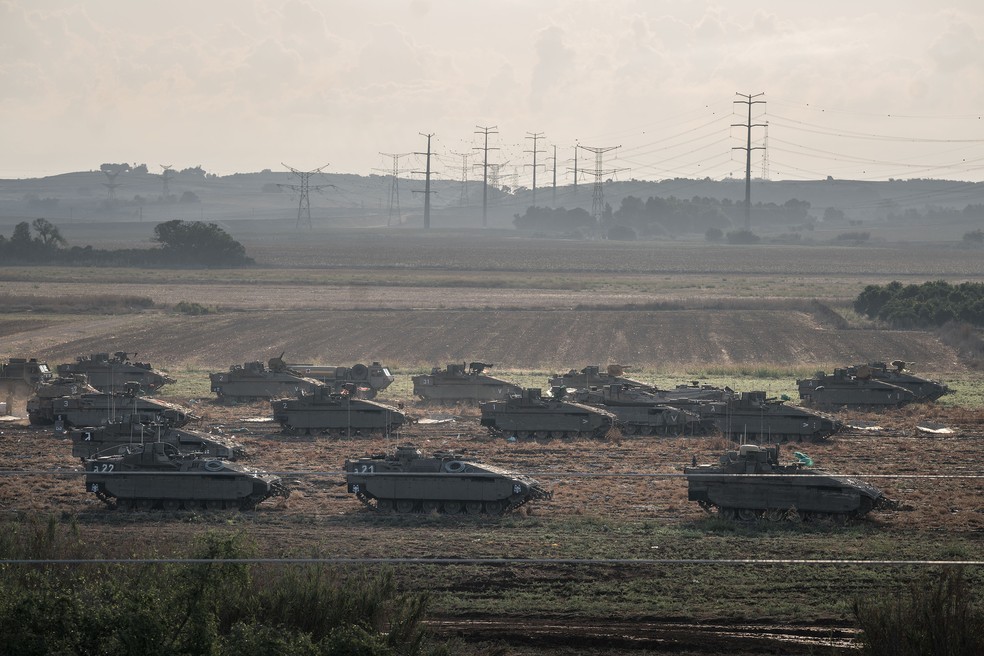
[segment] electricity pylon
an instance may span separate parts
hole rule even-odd
[[[300,228],[302,217],[306,218],[308,228],[313,229],[311,218],[309,194],[311,190],[318,191],[327,187],[333,187],[336,185],[328,184],[310,186],[310,179],[313,175],[322,173],[320,172],[330,164],[326,164],[316,169],[309,171],[301,171],[285,164],[281,164],[286,168],[294,175],[299,178],[299,184],[278,184],[279,187],[289,189],[299,193],[299,201],[297,219],[295,225],[295,229]]]
[[[760,146],[756,147],[751,147],[751,129],[754,127],[766,127],[766,124],[753,124],[751,118],[752,104],[764,104],[765,100],[752,100],[755,98],[764,95],[765,92],[753,95],[737,93],[735,94],[745,99],[732,101],[735,104],[747,104],[748,108],[748,116],[747,123],[732,124],[732,127],[743,127],[747,128],[746,146],[740,147],[733,147],[734,150],[746,150],[746,156],[745,205],[745,230],[750,232],[750,191],[751,169],[751,154],[752,150],[759,150],[764,148]]]

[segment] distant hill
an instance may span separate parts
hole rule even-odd
[[[299,194],[287,187],[301,182],[289,172],[267,171],[218,176],[196,168],[174,173],[168,180],[169,198],[164,198],[162,176],[139,169],[122,172],[112,180],[101,171],[76,172],[35,179],[0,180],[0,234],[8,234],[17,222],[42,217],[63,226],[73,223],[157,223],[173,219],[217,221],[236,220],[277,220],[298,223]],[[822,222],[829,207],[838,219],[820,227],[829,232],[886,227],[886,217],[893,216],[892,228],[904,229],[898,239],[959,240],[964,231],[981,228],[981,221],[973,217],[939,222],[920,219],[931,207],[961,210],[969,205],[984,204],[984,183],[929,180],[868,181],[828,180],[815,181],[752,181],[752,202],[782,204],[792,200],[809,202],[811,216]],[[423,215],[423,180],[399,179],[398,213],[390,175],[327,174],[311,178],[310,204],[312,224],[324,227],[376,227],[403,224],[421,228]],[[689,199],[697,197],[740,203],[744,202],[744,180],[675,179],[660,181],[611,181],[603,183],[604,202],[616,211],[626,196]],[[459,180],[432,180],[432,227],[482,227],[482,181],[469,181],[465,189]],[[531,189],[490,188],[486,227],[513,229],[513,217],[534,203]],[[593,210],[595,185],[583,182],[575,186],[537,188],[536,205]],[[753,206],[752,230],[756,229]],[[299,222],[307,224],[305,213]]]

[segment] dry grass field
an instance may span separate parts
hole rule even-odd
[[[563,559],[563,563],[398,567],[404,585],[433,593],[431,626],[441,635],[466,637],[507,653],[839,653],[852,651],[857,628],[849,607],[857,596],[890,595],[933,568],[901,565],[661,564],[660,559],[829,559],[981,562],[984,558],[984,467],[979,456],[984,427],[980,398],[984,375],[932,332],[890,330],[854,316],[849,304],[867,283],[984,280],[979,253],[944,246],[752,247],[517,239],[505,234],[351,232],[252,236],[246,246],[259,265],[248,270],[87,270],[0,267],[0,357],[35,356],[57,364],[92,352],[126,350],[190,380],[164,394],[190,404],[201,418],[198,427],[235,436],[248,447],[250,466],[283,473],[295,489],[287,503],[264,502],[254,513],[111,513],[85,491],[65,437],[11,423],[0,425],[0,519],[9,530],[23,530],[32,518],[53,516],[105,556],[182,555],[195,537],[211,531],[242,534],[262,556]],[[613,362],[629,365],[642,377],[685,380],[705,372],[728,377],[739,390],[786,372],[805,372],[874,358],[913,361],[916,372],[960,383],[960,393],[935,406],[918,405],[881,415],[853,414],[844,418],[881,424],[882,432],[846,432],[821,443],[783,446],[783,458],[804,450],[825,470],[866,477],[905,507],[845,524],[731,524],[709,516],[688,500],[680,469],[692,459],[712,463],[729,444],[718,437],[510,443],[487,436],[473,408],[431,408],[415,404],[404,373],[470,359],[485,360],[531,384],[541,384],[539,373]],[[379,360],[404,374],[383,398],[408,404],[414,414],[449,422],[415,425],[388,439],[289,438],[248,418],[268,415],[265,404],[223,407],[208,400],[205,372],[283,352],[291,359],[341,364]],[[554,498],[498,519],[373,515],[347,494],[338,471],[344,459],[411,441],[425,450],[462,449],[478,460],[533,474],[554,491]],[[150,309],[111,306],[102,312],[77,299],[104,295],[151,299]],[[928,437],[915,427],[928,418],[956,431],[947,437]],[[173,309],[181,301],[204,305],[212,313],[189,317]],[[565,559],[634,559],[639,565],[572,563]],[[981,569],[964,568],[980,590]]]

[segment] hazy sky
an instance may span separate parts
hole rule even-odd
[[[555,145],[559,183],[569,182],[575,143],[598,148],[621,146],[605,155],[602,168],[621,179],[743,176],[745,136],[746,109],[734,94],[763,94],[753,114],[753,146],[767,146],[770,179],[877,179],[927,177],[984,181],[984,4],[979,0],[940,3],[909,0],[694,2],[647,0],[227,0],[147,2],[128,0],[0,0],[0,178],[33,177],[97,168],[103,162],[147,163],[153,173],[164,163],[179,169],[198,165],[218,174],[283,168],[281,162],[306,171],[329,163],[326,172],[366,174],[392,168],[393,159],[379,154],[425,151],[424,133],[433,133],[434,167],[443,177],[461,178],[462,153],[477,153],[476,126],[497,126],[489,157],[530,184],[534,132],[543,134],[537,144],[540,184],[551,176]],[[753,174],[763,175],[763,150],[754,150]],[[594,155],[581,150],[578,167],[595,168]],[[422,157],[401,158],[403,169],[423,168]],[[468,161],[472,180],[479,176],[474,155]]]

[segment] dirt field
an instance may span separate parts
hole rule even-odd
[[[547,648],[619,650],[629,653],[667,650],[700,653],[778,649],[786,653],[810,653],[817,648],[850,644],[855,628],[846,608],[861,590],[888,592],[917,574],[905,567],[746,566],[755,573],[714,565],[661,565],[653,560],[722,558],[892,560],[984,560],[984,488],[979,455],[984,419],[979,412],[930,410],[957,432],[952,437],[927,437],[915,428],[928,409],[916,406],[886,415],[851,415],[849,419],[875,421],[885,427],[879,433],[847,432],[822,443],[784,446],[783,459],[791,459],[793,450],[805,451],[825,470],[864,477],[903,504],[904,511],[880,511],[848,524],[735,525],[715,519],[687,500],[682,468],[693,458],[713,463],[729,443],[719,438],[634,438],[615,441],[508,442],[488,437],[472,408],[413,408],[415,415],[450,420],[440,424],[419,424],[392,438],[357,439],[291,438],[249,420],[266,415],[265,403],[228,408],[201,401],[191,404],[202,418],[199,425],[235,438],[247,447],[249,465],[280,473],[294,488],[288,501],[266,501],[251,513],[125,512],[108,510],[84,486],[69,441],[46,430],[7,425],[0,429],[0,458],[5,476],[0,501],[6,521],[23,514],[75,518],[86,542],[108,556],[179,555],[204,531],[233,531],[249,536],[261,557],[618,559],[642,560],[638,566],[507,564],[496,566],[402,566],[400,576],[410,585],[424,585],[434,592],[435,631],[509,645],[509,653],[540,653]],[[463,450],[469,458],[532,474],[555,493],[552,500],[533,502],[519,513],[497,519],[375,515],[346,492],[340,472],[343,459],[386,450],[409,441],[426,450]],[[736,608],[727,599],[732,593],[742,600]],[[440,586],[422,582],[438,576]],[[525,610],[521,598],[537,605]],[[799,582],[788,590],[789,577]]]
[[[248,448],[250,466],[283,473],[294,489],[287,503],[265,502],[251,513],[127,513],[106,510],[85,488],[65,437],[11,423],[0,424],[0,527],[12,528],[25,517],[54,516],[107,556],[184,555],[195,537],[210,531],[241,533],[263,557],[513,559],[497,564],[407,564],[394,566],[405,586],[433,593],[431,624],[437,633],[502,647],[508,654],[661,653],[849,653],[857,630],[849,605],[855,598],[894,594],[933,568],[919,565],[696,563],[704,559],[786,559],[978,562],[984,560],[984,469],[980,458],[984,411],[958,406],[914,406],[882,415],[850,414],[849,419],[881,424],[882,432],[843,432],[823,443],[785,445],[781,456],[804,450],[824,470],[864,477],[905,507],[846,524],[732,524],[707,515],[688,499],[681,469],[692,461],[713,462],[730,445],[719,437],[511,443],[490,437],[478,424],[476,409],[418,407],[403,379],[386,392],[387,401],[404,401],[417,415],[447,422],[417,425],[390,439],[286,438],[267,424],[246,420],[270,416],[265,403],[223,408],[204,398],[181,397],[202,417],[197,427],[234,436]],[[89,272],[0,268],[0,294],[41,298],[104,293],[150,297],[156,308],[119,314],[17,311],[0,314],[0,358],[38,356],[54,364],[95,352],[125,350],[172,372],[224,370],[230,365],[287,353],[289,358],[341,365],[376,360],[403,371],[471,359],[490,361],[506,371],[550,371],[619,361],[645,373],[675,375],[716,367],[769,367],[812,370],[878,358],[916,362],[917,372],[981,388],[982,377],[931,332],[889,330],[860,321],[845,311],[853,297],[869,282],[981,279],[980,261],[956,249],[741,249],[496,240],[384,238],[345,235],[338,239],[264,241],[254,252],[270,266],[253,271]],[[554,491],[554,497],[502,518],[373,515],[345,490],[339,470],[345,458],[383,451],[408,441],[426,450],[464,450],[473,459],[532,474]],[[205,316],[184,316],[169,307],[184,299],[219,311]],[[952,436],[927,436],[915,427],[928,418],[954,429]],[[980,590],[981,567],[964,568]]]

